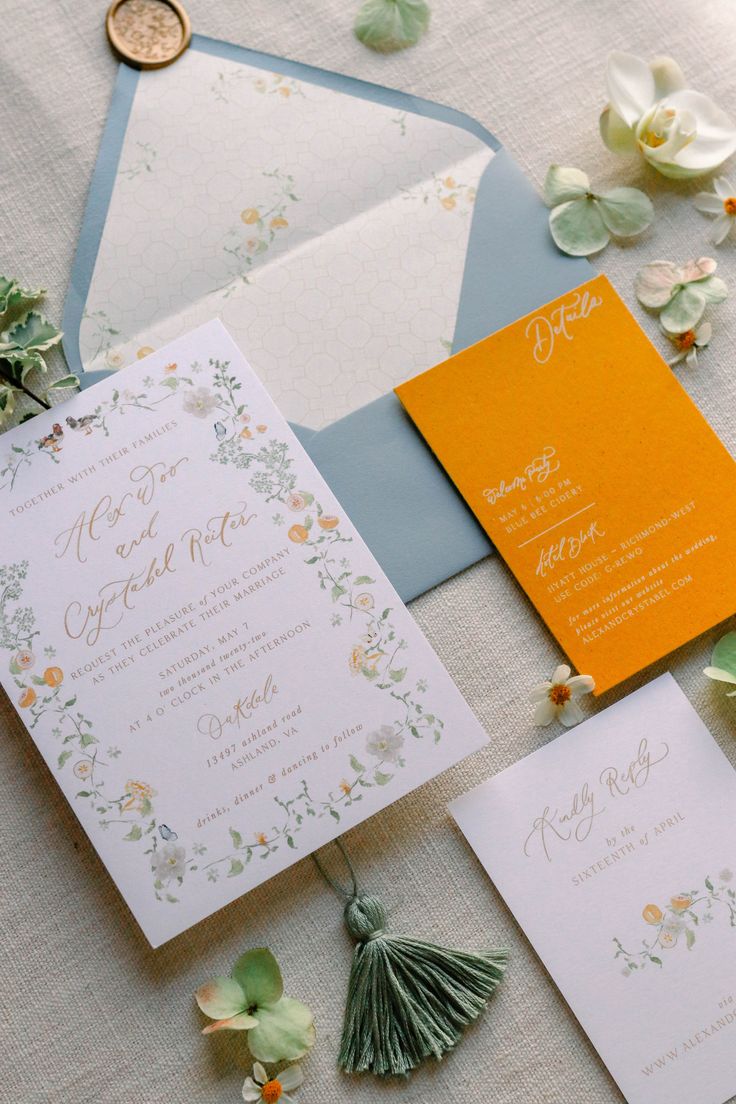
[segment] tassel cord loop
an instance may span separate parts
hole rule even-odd
[[[328,873],[316,853],[312,853],[311,857],[324,880],[346,903],[357,897],[359,893],[357,878],[352,864],[340,837],[336,837],[333,842],[340,853],[350,876],[350,887],[347,888]]]

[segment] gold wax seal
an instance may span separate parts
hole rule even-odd
[[[191,38],[191,28],[189,18],[178,0],[114,0],[107,13],[106,27],[109,40],[119,55],[130,64],[139,69],[152,69],[165,66],[176,60],[188,46]]]

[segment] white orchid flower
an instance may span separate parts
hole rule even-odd
[[[530,700],[535,706],[534,715],[534,725],[546,726],[558,718],[565,727],[571,727],[583,720],[583,713],[578,703],[580,697],[593,691],[595,687],[594,679],[588,675],[578,675],[571,677],[571,668],[566,665],[561,665],[556,668],[551,680],[541,683],[531,691]]]
[[[613,152],[622,153],[638,151],[661,175],[679,179],[695,177],[716,169],[736,150],[736,128],[731,120],[708,96],[685,87],[685,79],[678,65],[670,58],[657,58],[648,63],[632,54],[615,51],[607,57],[606,84],[610,102],[600,117],[600,131],[604,142]]]
[[[676,351],[675,355],[667,361],[668,365],[673,366],[685,360],[688,367],[694,368],[697,364],[697,356],[698,350],[707,347],[712,335],[712,327],[710,322],[701,322],[697,327],[678,334],[671,333],[662,326],[662,330],[675,347]]]
[[[718,177],[713,182],[714,192],[699,192],[694,199],[694,206],[702,212],[717,216],[713,225],[711,239],[715,245],[719,245],[725,240],[736,220],[736,190],[726,177]]]
[[[654,211],[650,199],[636,188],[618,187],[601,194],[592,192],[589,177],[579,169],[554,164],[549,167],[544,184],[544,200],[550,208],[549,225],[553,240],[564,253],[576,256],[587,256],[599,251],[607,245],[612,235],[618,237],[632,237],[642,232],[652,222]]]
[[[637,274],[635,281],[635,292],[640,303],[651,310],[660,311],[660,321],[665,331],[671,334],[681,334],[696,327],[702,317],[707,305],[720,303],[728,296],[728,289],[723,280],[713,275],[718,263],[712,258],[703,257],[679,266],[670,261],[658,260],[645,265]]]

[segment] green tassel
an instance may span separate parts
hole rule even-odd
[[[357,942],[352,963],[338,1065],[347,1073],[370,1072],[380,1075],[405,1075],[431,1056],[439,1060],[460,1041],[463,1029],[479,1017],[504,975],[508,956],[505,950],[476,954],[447,949],[424,941],[387,932],[387,914],[379,898],[358,891],[355,875],[339,840],[335,841],[351,872],[352,888],[347,891],[327,875],[315,855],[316,866],[331,885],[346,898],[344,917],[348,931]]]
[[[424,0],[365,0],[358,14],[354,28],[356,36],[366,46],[379,52],[388,53],[400,50],[416,44],[428,27],[430,16],[430,9]]]

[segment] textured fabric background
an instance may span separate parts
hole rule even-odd
[[[201,1038],[192,992],[198,983],[225,969],[246,946],[268,944],[280,958],[290,993],[311,1003],[320,1032],[298,1100],[323,1104],[393,1100],[421,1104],[474,1100],[508,1104],[610,1104],[623,1098],[445,810],[447,800],[543,744],[557,733],[532,728],[526,692],[561,660],[560,651],[499,559],[491,558],[415,602],[412,611],[491,735],[486,750],[352,832],[348,842],[363,880],[390,903],[394,927],[459,946],[508,945],[513,953],[507,979],[488,1013],[444,1064],[424,1068],[406,1086],[345,1079],[334,1068],[350,954],[337,902],[306,860],[155,953],[148,948],[5,697],[0,702],[0,799],[3,805],[0,862],[0,1102],[11,1104],[198,1104],[237,1101],[247,1062],[238,1037]],[[495,132],[538,185],[552,160],[584,167],[598,183],[642,185],[656,201],[657,222],[636,244],[606,250],[595,266],[608,274],[658,344],[657,326],[634,305],[631,280],[640,263],[659,257],[683,260],[707,252],[708,220],[690,204],[698,185],[673,185],[605,150],[597,137],[605,55],[614,46],[647,55],[666,52],[678,58],[693,84],[736,112],[736,34],[733,0],[506,0],[433,0],[433,28],[418,48],[388,59],[368,53],[350,34],[357,0],[186,0],[196,31],[410,91],[468,111]],[[49,288],[48,314],[59,319],[87,190],[116,70],[103,33],[103,0],[3,0],[0,51],[0,271]],[[736,299],[714,311],[714,338],[697,371],[679,370],[680,379],[732,451],[736,453],[734,354]],[[590,707],[599,709],[668,667],[736,765],[736,705],[702,675],[716,630]],[[723,274],[736,291],[736,239],[717,251]],[[566,394],[549,419],[565,418]]]

